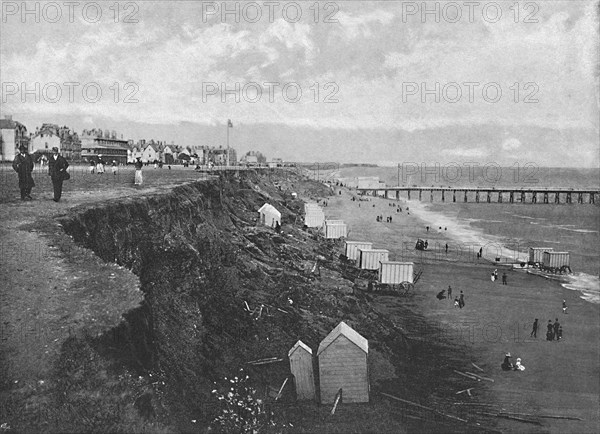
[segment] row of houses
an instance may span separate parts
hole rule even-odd
[[[20,146],[26,146],[30,154],[51,154],[53,147],[57,147],[65,158],[74,161],[96,161],[100,159],[108,162],[115,161],[120,164],[134,163],[138,157],[145,163],[158,161],[167,164],[175,164],[187,162],[193,165],[206,165],[211,163],[217,165],[236,164],[238,160],[236,149],[230,148],[203,146],[178,146],[171,142],[143,139],[136,142],[124,138],[114,130],[96,128],[83,130],[81,136],[69,127],[48,123],[36,128],[35,133],[28,133],[27,128],[22,123],[13,120],[9,114],[0,120],[0,161],[13,161]],[[250,151],[242,157],[241,162],[247,164],[266,164],[266,159],[260,152]],[[282,164],[275,161],[274,166]]]

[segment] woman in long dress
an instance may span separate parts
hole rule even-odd
[[[138,157],[136,162],[135,163],[135,182],[134,180],[135,185],[142,185],[143,180],[142,175],[142,170],[143,164],[140,157]]]

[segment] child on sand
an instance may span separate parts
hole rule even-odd
[[[521,363],[521,358],[517,358],[516,365],[515,363],[514,370],[517,371],[524,371],[525,369],[525,368]]]
[[[459,300],[458,297],[455,297],[454,302],[454,306],[455,308],[459,308],[460,306]]]

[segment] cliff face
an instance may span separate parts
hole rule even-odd
[[[142,307],[125,315],[126,321],[115,330],[96,340],[97,348],[111,348],[111,355],[142,373],[151,373],[165,381],[161,404],[154,390],[151,406],[166,405],[171,423],[175,414],[211,416],[202,403],[208,400],[214,381],[234,372],[247,361],[268,357],[284,357],[298,338],[316,348],[320,339],[347,313],[360,313],[358,300],[352,294],[351,283],[337,274],[334,245],[314,243],[313,236],[292,224],[303,203],[284,196],[284,191],[300,186],[300,179],[291,174],[276,180],[249,173],[244,179],[231,177],[212,182],[200,182],[177,187],[169,194],[129,199],[76,210],[61,222],[66,232],[106,261],[112,261],[130,269],[139,277],[146,298]],[[282,212],[284,234],[276,234],[273,229],[256,225],[256,210],[268,200]],[[287,363],[271,366],[268,373],[255,371],[253,376],[264,383],[276,383],[287,374]],[[318,257],[323,267],[323,278],[331,283],[326,291],[311,272]],[[328,195],[330,191],[319,183],[308,186],[318,195]]]

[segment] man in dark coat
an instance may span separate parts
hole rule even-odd
[[[31,174],[33,170],[34,166],[33,158],[29,155],[25,146],[21,146],[19,149],[20,153],[15,158],[12,164],[13,169],[18,173],[19,185],[21,200],[32,200],[30,193],[35,184]]]
[[[53,155],[49,159],[49,174],[52,180],[54,192],[54,196],[53,200],[56,202],[59,202],[62,194],[62,186],[66,171],[69,165],[65,158],[59,155],[59,151],[57,147],[52,147]]]

